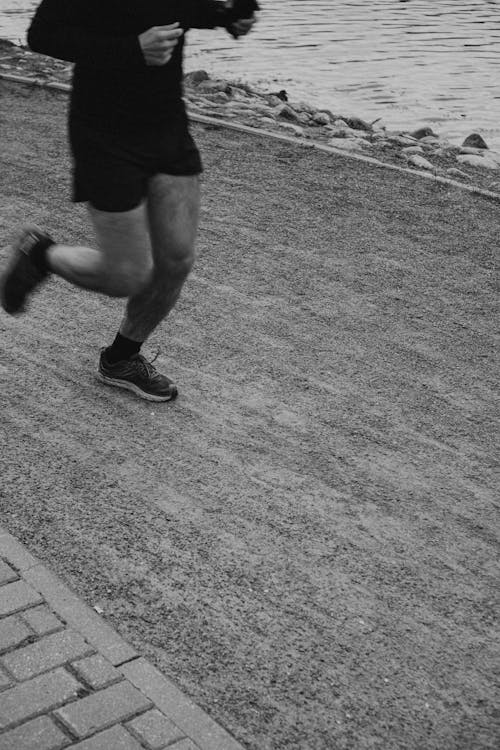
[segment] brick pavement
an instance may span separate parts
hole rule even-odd
[[[43,565],[17,540],[0,527],[0,750],[61,750],[66,747],[81,750],[234,750],[244,750],[237,742],[152,665],[142,657],[112,628]]]

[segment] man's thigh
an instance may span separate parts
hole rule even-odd
[[[86,205],[95,232],[98,248],[102,254],[104,264],[112,267],[125,265],[139,267],[151,265],[151,244],[145,202],[133,209],[123,212],[108,212],[97,209],[90,204]]]
[[[160,174],[153,177],[149,182],[147,208],[153,256],[156,265],[164,262],[193,260],[195,242],[199,218],[200,198],[200,179],[198,175],[190,176],[175,176]]]

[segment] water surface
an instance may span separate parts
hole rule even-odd
[[[293,100],[304,100],[346,114],[354,114],[370,119],[383,118],[390,127],[410,127],[423,123],[434,125],[437,131],[457,140],[473,130],[479,130],[491,144],[500,148],[500,0],[411,0],[404,2],[388,0],[260,0],[263,8],[257,29],[244,41],[235,42],[223,31],[191,31],[185,69],[202,67],[215,74],[257,83],[266,88],[286,89]],[[24,39],[26,26],[37,3],[32,0],[0,0],[0,36],[16,40]]]

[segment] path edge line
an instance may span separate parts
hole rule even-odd
[[[439,184],[461,189],[472,194],[495,202],[500,203],[500,193],[486,190],[477,186],[469,185],[428,172],[386,163],[372,157],[348,152],[310,140],[306,140],[269,131],[263,128],[256,128],[236,123],[224,119],[188,112],[188,116],[191,121],[226,128],[231,130],[261,137],[265,137],[305,148],[314,149],[326,153],[340,156],[397,172],[427,179]],[[0,79],[20,84],[55,90],[67,93],[71,92],[71,85],[42,79],[0,73]]]

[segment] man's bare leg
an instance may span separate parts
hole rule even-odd
[[[112,296],[128,297],[137,293],[149,280],[152,267],[152,257],[149,236],[149,224],[144,203],[130,211],[116,213],[99,211],[89,205],[89,213],[96,232],[97,248],[69,246],[55,243],[49,236],[34,226],[25,227],[13,244],[10,262],[0,278],[0,302],[6,312],[14,314],[23,313],[29,298],[50,272],[54,272],[76,285]]]
[[[150,181],[147,203],[129,212],[114,213],[88,208],[98,239],[98,249],[58,245],[34,228],[26,232],[22,244],[18,243],[13,265],[4,276],[1,305],[10,313],[23,311],[25,298],[42,281],[47,270],[52,271],[76,285],[114,296],[128,296],[129,300],[120,331],[112,345],[100,353],[99,376],[103,382],[132,390],[142,397],[156,401],[167,401],[176,397],[177,389],[169,379],[159,373],[139,355],[140,345],[166,316],[175,304],[193,263],[195,238],[199,211],[199,177],[178,177],[159,175]]]
[[[48,268],[74,285],[116,297],[127,297],[135,293],[145,285],[151,274],[152,260],[145,205],[141,205],[127,212],[105,212],[88,205],[89,214],[95,231],[98,250],[87,247],[73,247],[57,244],[48,248],[46,255]]]
[[[147,203],[148,224],[152,251],[153,266],[146,284],[128,300],[126,311],[119,331],[112,345],[101,352],[98,377],[106,384],[131,390],[143,398],[154,401],[168,401],[177,397],[177,388],[166,376],[161,374],[139,354],[141,345],[175,305],[183,285],[192,267],[194,256],[194,247],[199,211],[199,177],[181,177],[158,175],[150,180]]]
[[[150,179],[147,204],[147,209],[153,261],[153,269],[148,282],[139,292],[129,298],[125,314],[120,327],[120,335],[136,341],[143,342],[169,313],[174,306],[194,262],[194,248],[199,216],[200,195],[199,176],[180,176],[158,175]]]

